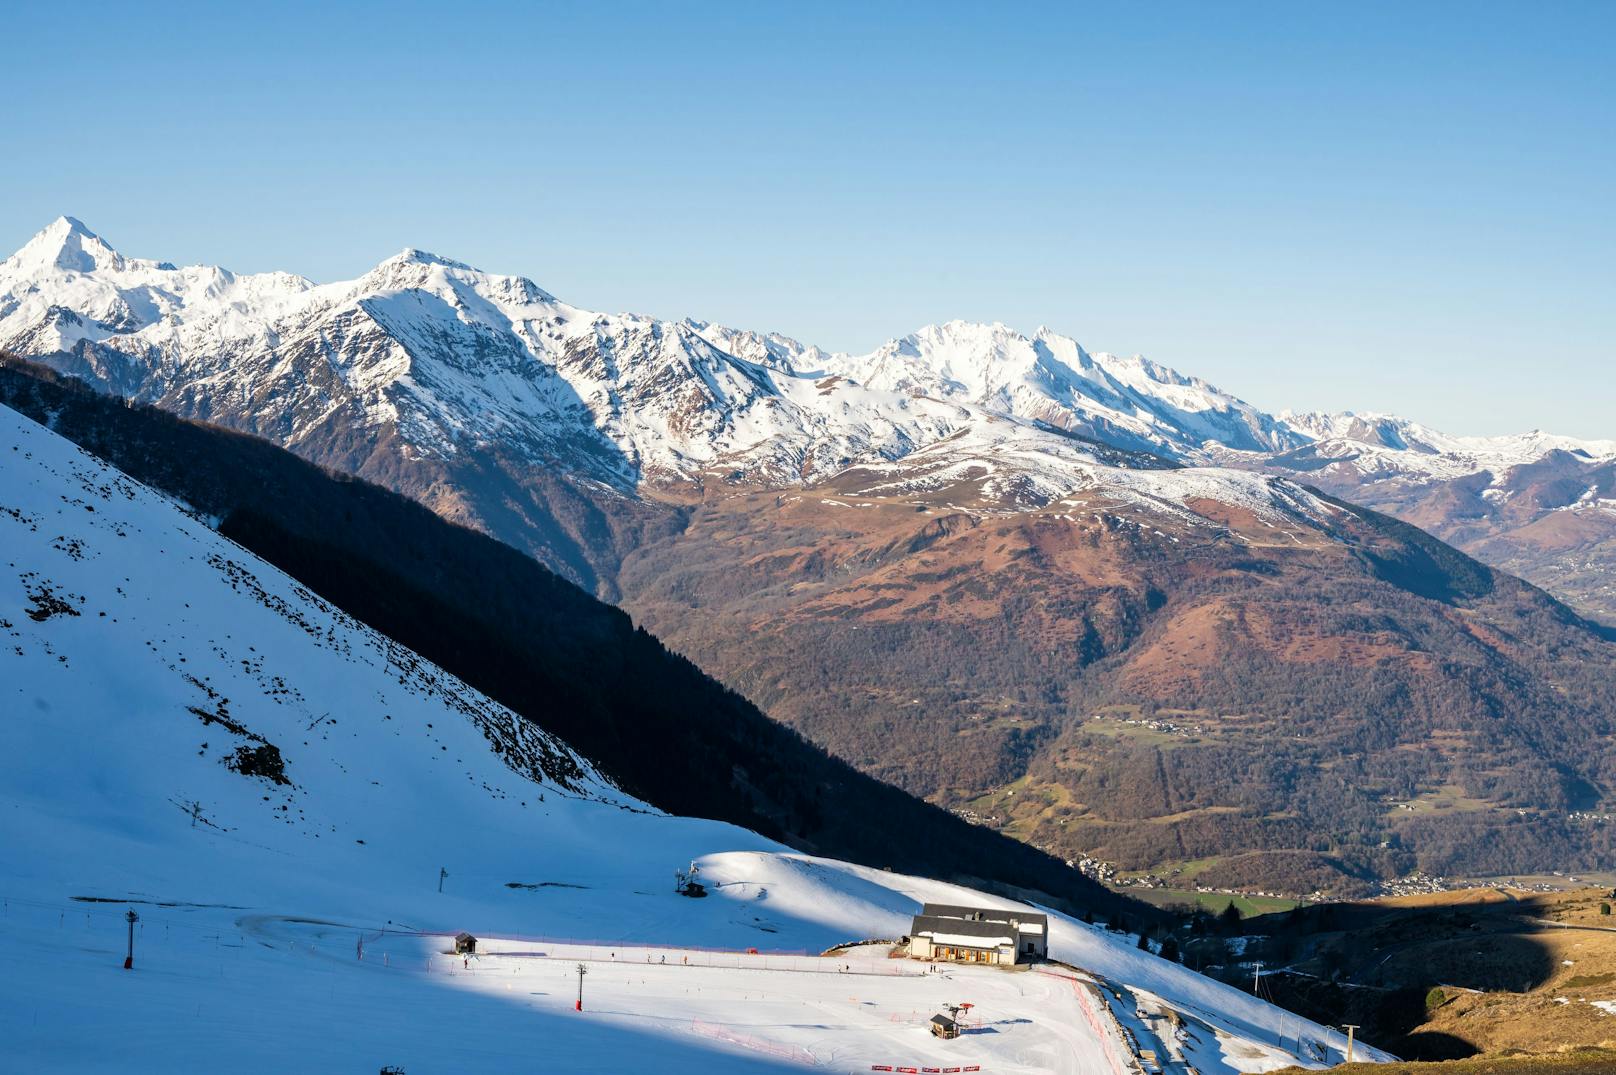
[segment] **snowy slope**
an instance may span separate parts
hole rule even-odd
[[[837,476],[836,487],[866,495],[916,495],[973,485],[981,500],[1009,511],[1042,508],[1080,491],[1099,491],[1110,500],[1195,525],[1206,522],[1191,507],[1204,499],[1249,510],[1265,521],[1326,525],[1338,509],[1300,486],[1275,477],[1211,466],[1176,468],[1146,465],[1045,429],[987,416],[982,422],[897,460],[875,460],[855,464]]]
[[[9,1064],[60,1071],[371,1070],[394,1063],[409,1072],[505,1069],[517,1058],[542,1056],[550,1071],[741,1071],[793,1065],[862,1072],[872,1063],[980,1063],[986,1072],[1115,1072],[1109,1024],[1085,1022],[1083,996],[1106,997],[1122,1019],[1137,1021],[1133,1006],[1172,1005],[1200,1028],[1188,1050],[1203,1073],[1268,1070],[1290,1059],[1275,1043],[1329,1035],[1241,993],[1131,948],[1131,940],[1060,918],[1052,928],[1053,953],[1112,983],[1118,994],[1083,993],[1082,975],[1056,968],[1023,974],[961,968],[939,975],[866,949],[833,959],[745,953],[750,948],[816,953],[838,942],[899,935],[920,899],[1004,902],[947,885],[789,853],[753,834],[717,823],[663,816],[623,797],[567,749],[468,687],[347,618],[180,509],[5,408],[0,411],[0,854],[6,863],[0,921],[0,1025]],[[945,1046],[927,1037],[923,1021],[949,999],[977,1002],[980,1031]],[[465,928],[484,938],[484,957],[468,967],[442,954],[443,933]],[[693,901],[671,893],[672,871],[698,860],[715,894]],[[120,970],[126,906],[141,913],[135,971]],[[571,1011],[578,962],[590,968],[586,1012]]]

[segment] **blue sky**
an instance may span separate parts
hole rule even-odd
[[[1092,349],[1144,353],[1270,408],[1392,410],[1459,433],[1535,428],[1616,438],[1616,4],[820,4],[360,4],[7,6],[0,248],[13,250],[57,214],[77,215],[127,254],[341,279],[409,245],[523,276],[584,307],[706,318],[859,351],[928,323],[957,317],[1066,331]]]

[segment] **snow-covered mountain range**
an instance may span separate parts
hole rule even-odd
[[[286,441],[305,439],[333,409],[350,410],[372,424],[395,423],[420,451],[449,453],[497,436],[539,451],[591,441],[604,477],[636,482],[746,464],[770,481],[789,481],[873,455],[893,459],[996,417],[1049,428],[1191,464],[1211,462],[1220,452],[1281,453],[1313,446],[1320,454],[1372,453],[1378,466],[1430,467],[1451,473],[1533,461],[1554,448],[1616,458],[1616,441],[1583,442],[1536,433],[1514,438],[1454,438],[1393,416],[1267,414],[1206,382],[1143,359],[1091,352],[1044,327],[1028,337],[1003,325],[954,322],[928,327],[861,355],[828,352],[787,338],[709,324],[587,311],[568,305],[524,278],[490,274],[423,251],[407,249],[354,281],[320,285],[284,272],[248,275],[125,257],[78,221],[63,216],[0,265],[0,346],[31,356],[73,356],[80,370],[121,393],[148,400],[186,394],[200,407],[248,399],[273,403]]]
[[[997,416],[1076,433],[1120,447],[1197,460],[1208,442],[1243,450],[1293,449],[1305,440],[1285,425],[1203,382],[1145,361],[1085,352],[1075,341],[1042,329],[1030,339],[1003,326],[955,322],[925,329],[862,356],[831,354],[789,340],[705,324],[589,312],[564,304],[525,279],[487,274],[421,251],[406,250],[354,281],[321,286],[288,274],[238,276],[218,268],[186,268],[124,257],[77,221],[62,217],[0,266],[0,345],[28,356],[59,356],[114,391],[144,400],[187,397],[196,411],[222,410],[249,401],[280,424],[280,440],[296,445],[339,409],[373,426],[395,425],[419,451],[447,454],[498,437],[538,455],[588,447],[596,476],[624,483],[685,476],[716,465],[744,465],[769,481],[798,479],[872,455],[894,459]]]
[[[1293,486],[1233,473],[1240,469],[1290,477],[1397,512],[1407,493],[1483,475],[1494,507],[1511,497],[1510,474],[1551,456],[1595,468],[1616,460],[1616,440],[1584,441],[1538,433],[1502,438],[1453,437],[1389,415],[1267,414],[1215,386],[1143,359],[1089,351],[1046,328],[1028,336],[999,324],[948,323],[919,330],[862,355],[833,353],[789,339],[705,323],[583,311],[523,278],[490,274],[422,251],[406,250],[355,280],[321,285],[284,273],[248,275],[125,257],[76,220],[64,216],[0,265],[0,348],[38,359],[120,395],[265,436],[320,462],[378,480],[539,554],[586,584],[597,583],[574,555],[527,543],[501,515],[520,515],[522,528],[560,515],[554,489],[534,493],[535,472],[627,495],[713,481],[780,487],[817,482],[856,465],[988,475],[982,493],[1023,509],[1096,487],[1155,501],[1171,512],[1210,496],[1287,518],[1307,497]],[[1597,476],[1532,516],[1567,509],[1591,518],[1595,546],[1616,536],[1616,516]],[[1500,538],[1502,523],[1482,527],[1478,540]],[[580,545],[610,541],[574,535]]]
[[[667,816],[625,797],[568,747],[430,663],[344,615],[189,512],[10,410],[0,406],[0,711],[0,856],[7,863],[0,935],[15,964],[0,979],[0,1022],[8,1062],[35,1071],[493,1070],[541,1054],[551,1070],[741,1072],[802,1065],[861,1072],[873,1064],[978,1064],[993,1072],[1112,1072],[1124,1045],[1117,1026],[1213,1075],[1340,1060],[1341,1036],[1132,946],[1132,938],[1054,915],[1050,950],[1082,971],[1051,967],[1019,976],[968,966],[933,975],[870,946],[821,960],[816,953],[839,942],[901,935],[920,899],[1005,906],[1004,900],[951,885],[800,855],[732,825]],[[924,1022],[941,1004],[971,998],[984,1033],[946,1044],[928,1036]],[[673,893],[672,872],[698,861],[712,895],[697,901]],[[483,939],[475,961],[443,950],[460,928]],[[126,910],[133,911],[134,970],[124,970]],[[589,971],[582,1012],[572,1006],[580,962]],[[1164,1030],[1171,1009],[1189,1030],[1181,1040]]]
[[[1305,443],[1277,456],[1294,461],[1310,460],[1321,466],[1349,462],[1362,474],[1418,475],[1450,478],[1485,471],[1503,474],[1511,468],[1535,462],[1555,452],[1564,452],[1592,462],[1616,458],[1616,440],[1586,440],[1534,430],[1523,434],[1491,437],[1449,435],[1405,418],[1383,414],[1284,412],[1279,419],[1286,427],[1308,438]]]

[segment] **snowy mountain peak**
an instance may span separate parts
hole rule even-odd
[[[3,264],[7,272],[37,272],[51,269],[79,273],[90,273],[103,269],[119,269],[123,267],[123,258],[113,248],[76,218],[64,215],[58,218],[31,238],[21,249]]]
[[[1413,473],[1438,473],[1448,476],[1484,470],[1500,471],[1563,451],[1591,461],[1616,458],[1616,440],[1583,440],[1533,430],[1523,434],[1500,436],[1452,436],[1399,416],[1373,412],[1286,412],[1281,413],[1280,420],[1309,439],[1307,453],[1326,458],[1353,458],[1360,469],[1370,465],[1379,473],[1395,468]]]
[[[445,258],[427,251],[412,247],[407,247],[398,254],[382,263],[385,265],[395,263],[413,263],[438,266],[474,272],[479,271],[467,264],[451,259]]]
[[[494,320],[521,320],[522,307],[534,304],[555,304],[555,298],[526,278],[487,273],[468,264],[410,246],[381,262],[363,276],[349,283],[328,285],[322,290],[360,296],[380,291],[422,289],[456,297],[465,304],[478,305],[491,301],[503,310],[493,315]]]
[[[1401,450],[1426,448],[1426,435],[1433,433],[1412,422],[1397,416],[1372,412],[1360,413],[1349,411],[1330,413],[1284,411],[1279,418],[1292,428],[1305,433],[1313,440],[1341,439]]]

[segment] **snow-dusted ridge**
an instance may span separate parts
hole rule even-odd
[[[1071,976],[961,968],[939,976],[867,952],[827,961],[746,956],[745,948],[819,950],[841,941],[902,934],[918,900],[1005,902],[946,884],[802,856],[730,825],[667,816],[626,799],[567,748],[444,672],[356,623],[182,509],[6,408],[0,411],[0,857],[6,862],[0,944],[14,962],[0,978],[0,1023],[8,1061],[39,1071],[125,1071],[490,1070],[542,1053],[554,1071],[757,1071],[783,1064],[866,1071],[870,1063],[979,1063],[989,1072],[1112,1072],[1105,1039],[1085,1027]],[[1193,1020],[1200,1033],[1188,1053],[1206,1074],[1268,1070],[1292,1059],[1278,1039],[1338,1037],[1094,928],[1057,916],[1051,935],[1053,954]],[[949,999],[973,999],[989,1032],[946,1045],[928,1038],[923,1021]],[[430,933],[467,928],[485,938],[483,959],[465,968]],[[673,869],[699,860],[714,895],[691,901],[670,891]],[[121,970],[125,907],[141,913],[134,972]],[[586,1014],[570,1011],[579,959],[590,967]],[[607,940],[596,947],[532,941],[535,936]]]
[[[1512,468],[1536,462],[1556,452],[1566,452],[1588,463],[1616,458],[1616,440],[1586,440],[1534,430],[1523,434],[1487,437],[1450,435],[1396,415],[1344,412],[1331,414],[1284,412],[1280,420],[1311,439],[1297,452],[1297,458],[1324,463],[1350,464],[1363,475],[1436,479],[1449,479],[1487,471],[1500,478]]]
[[[415,453],[445,458],[491,446],[622,489],[720,472],[775,486],[817,481],[855,465],[903,460],[924,449],[1006,436],[1029,448],[1028,430],[1065,431],[1124,452],[1143,452],[1191,465],[1305,452],[1378,457],[1384,466],[1472,470],[1560,447],[1616,457],[1616,443],[1532,437],[1497,442],[1443,437],[1399,419],[1351,420],[1343,416],[1269,415],[1206,382],[1143,359],[1089,351],[1044,327],[1028,337],[1001,324],[954,322],[927,327],[862,355],[832,353],[789,339],[690,320],[676,322],[573,308],[524,278],[484,273],[456,261],[408,248],[355,280],[321,285],[284,273],[247,275],[124,257],[76,220],[62,217],[0,265],[0,346],[66,369],[116,393],[255,431],[293,448],[357,428],[378,441],[393,432]],[[1101,452],[1087,462],[1086,481],[1110,483],[1118,460]],[[1071,444],[1049,435],[1049,468],[1058,472],[1072,456]]]

